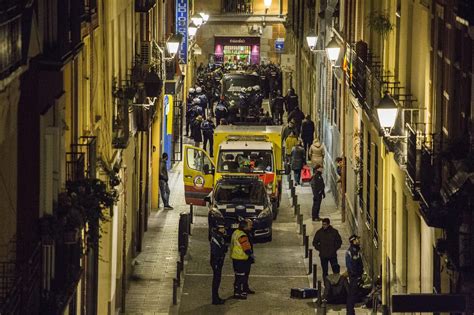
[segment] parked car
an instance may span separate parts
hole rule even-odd
[[[238,228],[239,221],[245,219],[249,219],[253,221],[253,229],[252,234],[254,240],[260,242],[268,242],[272,240],[272,229],[273,215],[271,203],[263,182],[256,177],[252,176],[225,176],[217,182],[211,194],[205,198],[209,205],[208,221],[209,225],[209,235],[218,223],[225,222],[227,233],[230,236],[234,230]]]

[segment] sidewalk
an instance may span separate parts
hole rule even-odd
[[[304,186],[298,185],[296,188],[296,194],[298,197],[298,204],[300,204],[300,213],[303,214],[303,224],[306,224],[306,230],[309,237],[309,249],[313,249],[313,264],[317,264],[317,272],[318,278],[323,284],[322,277],[322,270],[320,263],[319,254],[312,245],[313,238],[316,231],[322,227],[322,221],[313,222],[311,218],[312,200],[313,197],[311,188],[309,183],[305,183]],[[349,246],[348,238],[352,233],[347,223],[343,223],[340,209],[338,209],[331,192],[326,192],[326,198],[322,200],[320,215],[321,218],[329,218],[333,227],[339,231],[343,242],[341,249],[337,251],[338,257],[338,263],[341,268],[341,273],[346,272],[345,253]],[[326,314],[346,314],[345,305],[327,305]],[[355,308],[357,314],[371,314],[371,310],[360,306]],[[291,198],[291,192],[289,189],[287,180],[285,177],[288,198]],[[308,278],[310,285],[312,285],[312,273]],[[324,314],[321,309],[316,309],[317,314]],[[329,265],[329,274],[333,273]],[[308,259],[305,259],[307,269]]]
[[[179,213],[190,210],[184,200],[184,188],[182,178],[182,163],[177,163],[169,173],[169,184],[171,191],[170,203],[174,208],[174,210],[163,210],[153,211],[150,215],[148,223],[148,230],[144,235],[143,251],[137,256],[126,297],[126,310],[121,314],[126,314],[147,315],[168,314],[172,312],[172,280],[176,275],[176,261],[179,260],[178,245],[178,231]]]

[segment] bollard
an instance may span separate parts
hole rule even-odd
[[[312,249],[309,249],[308,254],[308,267],[309,273],[307,274],[311,274],[312,272],[313,260]]]
[[[292,198],[292,199],[293,204],[291,205],[296,206],[298,203],[298,196],[296,195],[295,194]]]
[[[322,299],[321,294],[322,287],[321,282],[322,281],[318,281],[317,284],[317,297],[318,295],[317,301],[317,305],[320,306],[321,306]]]
[[[306,236],[306,226],[307,228],[306,224],[304,224],[302,225],[303,229],[303,233],[302,231],[303,237]]]
[[[294,206],[294,215],[299,215],[300,211],[300,205],[298,204]]]
[[[190,223],[193,224],[193,218],[194,208],[192,204],[190,206]]]
[[[292,199],[293,198],[294,198],[296,194],[295,187],[292,186],[290,189]]]
[[[293,188],[294,188],[294,184],[292,178],[291,180],[291,176],[287,177],[290,179],[288,180],[290,189]]]
[[[303,240],[304,238],[304,246],[305,254],[305,258],[308,258],[309,250],[309,237],[308,235],[304,235]]]
[[[313,288],[316,288],[317,286],[317,265],[315,264],[313,264]]]
[[[177,305],[177,281],[174,277],[173,282],[173,305]]]
[[[301,214],[300,213],[298,222],[299,224],[299,234],[302,235],[303,231],[302,224],[303,226],[303,215]]]
[[[182,270],[184,270],[184,255],[181,251],[180,254],[180,259],[182,267]]]
[[[181,262],[177,261],[177,268],[176,273],[177,285],[178,287],[180,286],[181,270],[180,263]]]

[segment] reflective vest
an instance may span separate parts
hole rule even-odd
[[[239,241],[239,237],[246,236],[246,233],[238,229],[233,232],[231,240],[231,257],[232,259],[241,260],[248,260],[248,256],[244,251]]]

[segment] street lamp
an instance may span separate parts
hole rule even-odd
[[[264,0],[265,13],[266,15],[271,6],[272,2],[272,0]]]
[[[318,37],[314,31],[315,30],[311,30],[306,37],[307,42],[308,46],[312,52],[313,50],[314,52],[317,43]]]
[[[204,12],[200,12],[199,15],[201,16],[203,20],[203,24],[207,23],[207,22],[209,18],[209,14],[207,14]]]
[[[191,18],[192,22],[199,28],[203,23],[203,17],[199,14],[194,14]]]
[[[171,56],[174,57],[178,51],[179,47],[181,43],[182,35],[175,34],[171,36],[166,43],[167,49]]]
[[[188,27],[188,33],[190,38],[192,39],[196,35],[198,28],[195,24],[194,22],[191,22]]]
[[[340,47],[335,38],[336,37],[332,37],[332,38],[326,47],[326,51],[328,58],[331,62],[334,65],[337,60],[339,56],[340,51]]]
[[[386,135],[390,134],[390,130],[392,129],[395,124],[398,112],[398,107],[396,101],[393,99],[388,91],[385,91],[384,96],[380,101],[376,108],[379,121],[380,125],[384,130]]]

